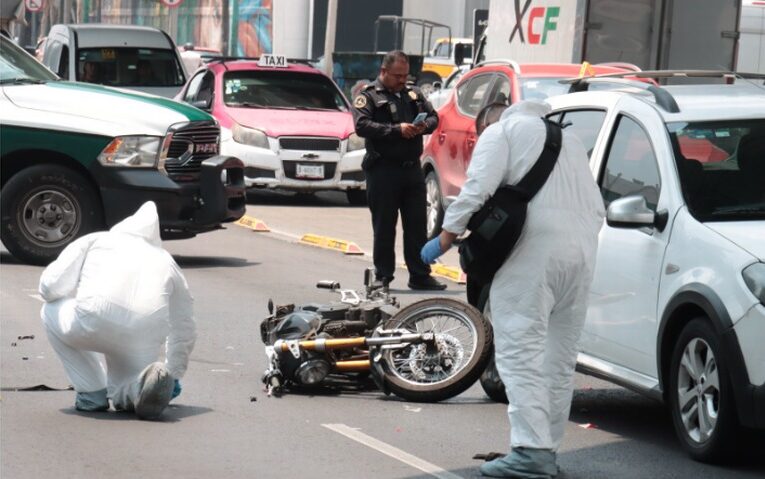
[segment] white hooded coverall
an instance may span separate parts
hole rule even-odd
[[[511,448],[520,447],[557,450],[562,440],[570,408],[578,343],[586,314],[588,291],[592,280],[599,232],[605,214],[603,201],[588,165],[588,157],[581,142],[570,132],[563,130],[562,146],[556,165],[542,188],[530,202],[523,231],[511,254],[494,277],[489,296],[498,371],[506,387],[509,403],[508,411],[511,425]],[[518,183],[539,158],[546,138],[545,124],[539,119],[552,111],[546,103],[524,101],[514,105],[504,112],[499,122],[487,128],[480,137],[467,172],[467,178],[459,196],[446,211],[442,229],[459,235],[465,232],[469,219],[501,185]]]
[[[41,314],[50,342],[63,364],[69,379],[76,392],[94,392],[106,388],[115,408],[129,410],[133,408],[140,389],[139,375],[146,366],[158,360],[164,343],[168,370],[174,379],[182,379],[197,335],[193,315],[193,300],[184,277],[171,255],[161,247],[157,210],[154,202],[147,202],[134,214],[116,225],[108,232],[98,232],[83,236],[66,247],[57,259],[43,271],[38,289],[45,302]]]

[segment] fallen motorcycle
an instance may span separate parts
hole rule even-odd
[[[359,380],[368,375],[383,392],[416,402],[436,402],[456,396],[470,387],[483,372],[490,355],[492,340],[491,326],[476,308],[457,300],[446,298],[434,298],[421,300],[402,308],[386,287],[373,287],[372,269],[365,271],[366,294],[363,299],[356,291],[341,289],[339,283],[331,281],[318,282],[317,287],[331,290],[341,295],[340,301],[326,304],[286,305],[276,307],[269,301],[269,315],[260,325],[261,337],[265,345],[268,367],[262,379],[269,394],[280,395],[294,386],[303,387],[319,386],[330,377],[341,376],[346,379]]]

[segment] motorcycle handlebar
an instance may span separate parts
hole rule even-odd
[[[317,282],[316,287],[320,289],[326,289],[333,290],[340,289],[340,283],[335,281],[327,280],[322,280],[322,281]]]

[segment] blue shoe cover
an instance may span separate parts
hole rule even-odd
[[[556,464],[556,454],[550,450],[546,449],[523,448],[513,448],[512,452],[508,455],[485,463],[480,467],[481,474],[488,477],[505,478],[530,479],[549,479],[555,477],[558,473],[558,468]]]
[[[107,392],[106,388],[101,390],[92,392],[76,392],[75,409],[79,411],[89,412],[106,411],[109,409],[109,403],[107,397]]]

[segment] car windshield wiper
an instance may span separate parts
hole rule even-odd
[[[765,209],[761,204],[756,206],[727,207],[715,209],[712,213],[715,216],[733,216],[738,215],[761,214],[765,214]]]
[[[300,106],[296,107],[293,107],[299,110],[314,111],[338,111],[338,110],[330,108],[313,107],[309,106]]]
[[[257,108],[267,108],[266,106],[259,104],[255,103],[243,102],[231,102],[226,104],[229,106],[236,107]]]
[[[20,77],[18,78],[11,78],[0,80],[0,84],[6,85],[9,84],[17,85],[26,84],[42,84],[46,83],[46,80],[42,80],[26,77]]]

